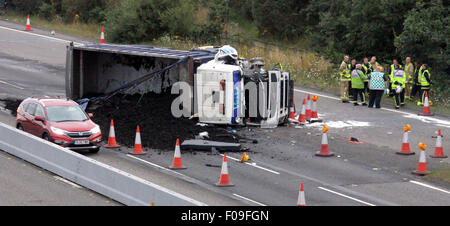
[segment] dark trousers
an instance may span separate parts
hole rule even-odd
[[[370,90],[370,93],[369,106],[367,106],[372,108],[374,105],[375,103],[376,108],[381,108],[381,105],[380,105],[383,93],[384,93],[384,90]]]
[[[401,93],[396,93],[394,89],[394,103],[396,108],[398,108],[402,105],[404,105],[405,94],[405,90],[403,89]]]
[[[425,92],[428,91],[428,97],[430,100],[430,86],[421,86],[420,90],[419,91],[419,95],[421,99],[422,104],[423,104],[425,97]]]
[[[364,92],[366,95],[369,94],[369,82],[367,81],[368,82],[364,82]]]
[[[353,99],[352,103],[357,103],[358,97],[359,96],[362,103],[363,104],[365,104],[366,103],[365,98],[365,93],[364,89],[355,89],[354,87],[353,92]]]
[[[416,97],[414,96],[418,93],[420,93],[420,89],[421,89],[420,85],[416,84],[413,84],[411,92],[411,96],[410,96],[411,98]]]

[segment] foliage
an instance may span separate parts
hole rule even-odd
[[[304,29],[303,16],[301,13],[302,9],[308,4],[309,0],[252,0],[252,16],[262,35],[263,36],[275,37],[280,39],[289,40],[297,39],[303,35],[305,30]]]
[[[450,52],[449,48],[450,44],[450,11],[448,7],[444,6],[442,0],[436,0],[428,3],[418,2],[416,8],[409,13],[404,22],[404,31],[395,40],[395,44],[401,56],[415,56],[416,61],[428,63],[432,70],[433,85],[439,90],[438,97],[444,98],[450,96],[450,89],[448,88],[450,84]]]

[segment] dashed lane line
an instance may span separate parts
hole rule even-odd
[[[416,181],[411,180],[410,182],[409,180],[409,182],[425,187],[439,191],[444,192],[442,193],[450,194],[450,191],[449,191],[435,187],[427,184]]]
[[[260,166],[256,165],[256,163],[250,163],[246,162],[245,164],[267,171],[272,173],[275,174],[279,175],[280,173],[276,171],[271,170]],[[235,161],[241,162],[240,161],[240,160],[229,156],[226,157],[229,158]],[[225,155],[221,154],[219,155],[223,156]]]
[[[375,206],[375,205],[358,199],[345,195],[341,193],[339,193],[335,191],[330,190],[322,187],[317,187],[320,189],[337,195],[353,200],[369,206]]]
[[[162,169],[181,176],[186,177],[185,175],[180,173],[173,170],[171,170],[169,169],[156,164],[142,159],[129,154],[126,155],[129,157],[145,163],[151,165],[160,169]]]
[[[262,206],[266,206],[265,204],[261,203],[245,197],[237,194],[235,193],[233,193],[233,195],[240,198],[245,200],[256,204]]]
[[[0,83],[11,86],[18,89],[24,90],[26,88],[18,86],[7,82],[2,80],[0,80]]]

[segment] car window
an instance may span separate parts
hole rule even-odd
[[[37,105],[34,115],[37,116],[42,116],[40,117],[44,118],[44,113],[42,107],[39,105]]]
[[[78,106],[53,106],[45,107],[45,108],[47,115],[47,119],[52,122],[74,121],[84,121],[89,119],[84,111],[77,105]]]
[[[37,105],[33,103],[30,103],[26,110],[27,113],[34,116],[35,110]]]
[[[24,103],[22,106],[22,111],[25,112],[26,112],[27,108],[29,105],[29,103]]]

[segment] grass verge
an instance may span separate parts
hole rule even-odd
[[[60,18],[55,20],[49,21],[38,16],[31,16],[30,19],[30,23],[32,27],[37,27],[42,28],[48,30],[54,30],[58,32],[69,34],[90,39],[99,39],[101,30],[101,26],[96,24],[74,23],[64,23]],[[8,10],[7,14],[1,15],[0,19],[6,19],[9,21],[22,24],[25,26],[27,18],[24,14],[9,10]]]
[[[425,177],[428,179],[435,180],[437,181],[444,182],[448,184],[450,184],[450,167],[445,168],[439,169],[438,169],[434,171],[430,174]]]

